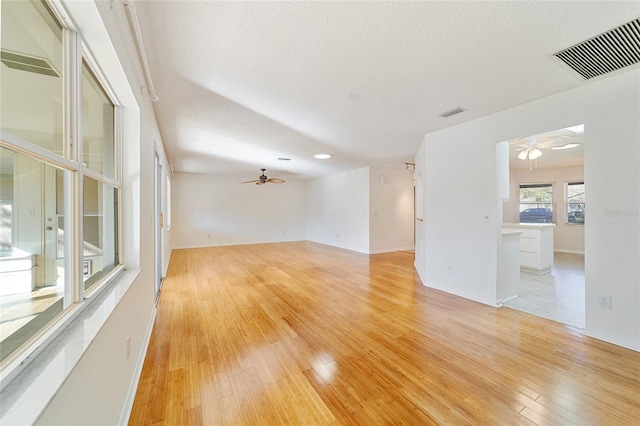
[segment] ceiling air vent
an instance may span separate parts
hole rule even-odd
[[[439,114],[439,116],[446,118],[459,113],[466,111],[466,109],[460,107],[456,107],[456,108],[449,110]]]
[[[639,18],[569,48],[553,54],[585,79],[590,79],[640,62],[640,18]]]
[[[0,61],[9,68],[45,75],[56,77],[60,77],[59,73],[54,69],[52,65],[47,59],[30,56],[5,50],[0,50]]]

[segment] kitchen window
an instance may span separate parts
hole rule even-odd
[[[520,223],[553,223],[553,188],[552,184],[542,183],[534,184],[521,184],[519,189],[520,191]]]
[[[566,185],[566,223],[571,224],[577,224],[584,225],[585,221],[585,187],[584,182],[568,182]]]

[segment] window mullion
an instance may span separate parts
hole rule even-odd
[[[88,168],[84,168],[84,172],[83,175],[87,177],[89,177],[99,182],[107,184],[119,189],[121,185],[119,181],[114,180],[107,177],[98,172],[92,171],[92,170]]]
[[[65,145],[69,158],[77,164],[77,168],[65,185],[65,191],[71,191],[67,207],[71,217],[69,218],[71,234],[69,238],[69,253],[65,253],[65,269],[69,272],[65,276],[65,290],[73,294],[72,300],[77,303],[83,299],[82,260],[83,246],[83,228],[82,224],[83,212],[83,203],[82,199],[83,189],[82,139],[82,40],[78,33],[67,29],[65,33],[65,65],[69,68],[66,73],[64,94],[65,98]]]

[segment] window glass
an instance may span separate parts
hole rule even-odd
[[[585,191],[584,182],[567,183],[567,197],[566,201],[567,211],[567,223],[576,224],[585,224]]]
[[[111,186],[88,177],[84,177],[83,186],[83,240],[83,263],[84,289],[88,290],[94,285],[108,272],[118,264],[117,251],[117,190]]]
[[[0,354],[3,359],[54,319],[72,300],[65,300],[64,281],[64,261],[58,257],[57,244],[64,244],[66,239],[64,231],[57,226],[57,204],[64,204],[64,191],[57,184],[57,175],[70,180],[70,172],[65,172],[36,160],[0,147],[3,207],[9,205],[11,209],[3,209],[0,225],[2,240],[2,255],[0,259],[0,302],[2,313],[0,325]]]
[[[42,1],[1,1],[1,37],[0,91],[2,94],[0,104],[0,127],[4,131],[59,155],[63,155],[63,139],[62,134],[63,120],[62,29]]]
[[[549,223],[553,222],[553,192],[551,184],[524,184],[520,186],[520,223]]]
[[[62,37],[63,29],[45,2],[40,0],[8,1],[1,1],[0,125],[3,133],[17,137],[48,151],[44,153],[25,143],[14,146],[12,137],[3,138],[0,158],[0,360],[4,366],[13,356],[22,356],[28,345],[47,328],[62,317],[59,313],[78,302],[78,295],[95,286],[118,265],[118,215],[119,183],[116,174],[116,155],[115,106],[108,96],[103,81],[97,78],[83,60],[81,76],[75,73],[80,64],[71,63],[66,74],[62,74],[63,42],[74,42],[75,38]],[[75,158],[65,146],[61,129],[70,128],[81,121],[83,138],[78,143],[82,158]],[[82,80],[82,100],[76,100],[71,94],[72,82]],[[63,114],[63,99],[70,99],[69,111],[76,115]],[[81,228],[84,238],[81,242],[69,231]],[[83,278],[79,279],[70,269],[82,265]],[[69,209],[77,203],[84,208],[79,215]],[[71,51],[82,46],[67,46]]]
[[[83,134],[83,161],[85,166],[110,178],[114,178],[114,106],[89,68],[83,62],[83,94],[82,98]]]

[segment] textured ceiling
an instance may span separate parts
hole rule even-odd
[[[582,79],[551,58],[552,54],[640,16],[640,2],[230,2],[137,0],[136,8],[159,102],[153,104],[173,171],[228,175],[254,178],[264,166],[268,175],[306,179],[364,166],[402,167],[404,162],[412,161],[424,134],[585,84]],[[446,119],[437,115],[459,105],[468,111]],[[314,153],[333,153],[333,159],[323,161],[312,158]],[[281,156],[292,161],[278,161]]]

